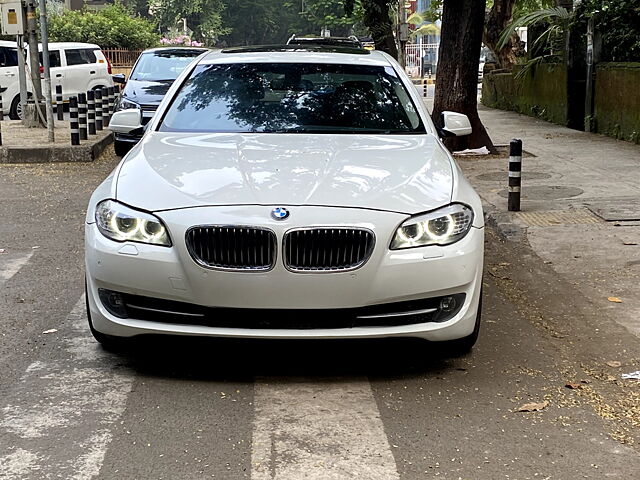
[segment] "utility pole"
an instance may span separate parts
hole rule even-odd
[[[23,116],[31,126],[44,126],[39,117],[38,112],[42,96],[42,92],[40,74],[40,68],[38,47],[37,34],[36,5],[33,0],[26,0],[26,7],[27,31],[27,37],[30,55],[30,63],[29,67],[31,71],[31,77],[33,89],[34,104],[33,111],[29,108],[23,112]]]
[[[48,132],[48,139],[52,144],[55,140],[54,131],[54,121],[53,114],[50,69],[50,63],[48,45],[48,28],[46,12],[46,0],[39,0],[41,37],[44,75],[44,93],[46,108],[46,120]]]

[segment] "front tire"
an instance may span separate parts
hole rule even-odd
[[[130,143],[121,141],[114,139],[114,149],[115,153],[117,156],[122,157],[128,153],[131,150],[132,146]]]
[[[89,328],[94,339],[99,343],[104,350],[112,352],[121,352],[125,350],[129,344],[129,339],[125,338],[117,337],[101,333],[94,328],[91,317],[91,312],[89,307],[88,294],[88,290],[85,283],[85,294],[86,310]]]
[[[458,339],[445,342],[444,341],[443,350],[449,357],[459,357],[467,354],[472,350],[478,339],[480,330],[482,307],[482,290],[480,293],[480,298],[473,332],[468,336]]]
[[[12,120],[21,120],[22,118],[22,107],[20,103],[20,96],[18,95],[12,100],[9,113],[9,118]]]

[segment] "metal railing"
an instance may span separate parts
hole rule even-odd
[[[102,50],[105,55],[109,60],[114,67],[132,67],[135,62],[143,50],[138,50],[116,49],[107,48]]]

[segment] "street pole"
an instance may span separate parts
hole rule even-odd
[[[50,69],[50,63],[48,45],[48,28],[46,12],[46,4],[45,0],[39,0],[41,37],[44,74],[44,93],[46,109],[46,117],[48,133],[48,140],[51,144],[55,141],[52,99]]]
[[[38,116],[38,109],[40,100],[42,97],[42,92],[40,76],[40,68],[38,47],[37,34],[36,7],[32,0],[27,0],[26,5],[27,34],[30,56],[30,63],[29,67],[31,71],[31,76],[33,88],[33,95],[35,103],[33,114],[33,125],[41,126],[42,124]],[[26,116],[26,112],[23,112],[23,116]]]

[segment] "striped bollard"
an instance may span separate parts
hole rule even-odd
[[[78,119],[78,106],[77,97],[74,96],[69,98],[70,127],[71,135],[71,145],[80,145],[80,141]]]
[[[509,172],[508,195],[508,211],[520,211],[521,189],[521,177],[522,155],[522,141],[518,139],[513,139],[510,143]]]
[[[63,116],[63,104],[62,85],[56,85],[55,89],[56,91],[56,108],[57,120],[63,121],[64,117]]]
[[[114,112],[114,105],[115,99],[114,95],[115,91],[114,87],[108,87],[108,100],[109,112],[110,116],[112,116]]]
[[[95,112],[95,96],[94,91],[87,91],[87,99],[88,121],[88,135],[96,135]]]
[[[109,122],[110,116],[109,106],[108,99],[108,88],[104,86],[101,90],[102,100],[102,108],[103,128],[107,128]]]
[[[87,100],[86,93],[80,93],[78,96],[78,106],[79,128],[79,132],[80,140],[88,140],[87,127]]]
[[[95,96],[95,125],[97,131],[102,131],[103,129],[102,101],[102,93],[100,89],[96,89],[94,92]]]

